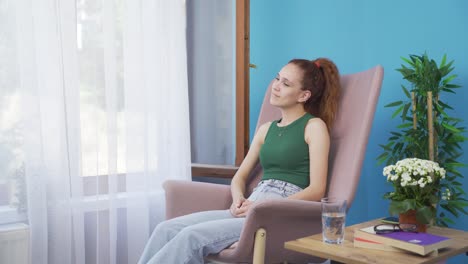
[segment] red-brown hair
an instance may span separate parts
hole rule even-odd
[[[311,97],[305,102],[304,107],[306,111],[313,115],[321,118],[326,124],[330,132],[338,109],[338,103],[341,90],[339,72],[335,64],[330,60],[326,58],[319,58],[315,60],[295,59],[288,62],[297,66],[303,71],[302,86],[301,90],[307,90],[311,92]]]

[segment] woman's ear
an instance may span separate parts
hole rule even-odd
[[[302,91],[300,96],[299,98],[299,102],[304,103],[311,97],[311,92],[308,90],[304,90],[306,91]]]

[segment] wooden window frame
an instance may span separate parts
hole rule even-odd
[[[206,176],[222,178],[232,178],[248,152],[250,142],[249,113],[249,88],[250,76],[249,72],[250,58],[250,0],[236,0],[236,131],[235,166],[225,165],[192,164],[192,176]]]

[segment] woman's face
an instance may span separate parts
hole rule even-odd
[[[283,108],[288,108],[296,105],[297,104],[303,104],[310,96],[310,91],[306,91],[301,89],[302,84],[303,72],[299,67],[293,64],[286,64],[280,71],[273,82],[271,94],[270,99],[270,103],[275,106]]]

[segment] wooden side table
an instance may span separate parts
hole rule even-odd
[[[371,263],[394,264],[410,263],[414,264],[425,263],[423,264],[435,263],[442,261],[454,256],[468,252],[468,232],[448,228],[434,227],[430,227],[426,232],[447,237],[454,239],[450,247],[440,249],[437,255],[422,256],[409,252],[393,252],[361,248],[355,248],[353,244],[354,230],[381,223],[379,218],[371,221],[350,226],[345,228],[345,239],[343,243],[339,245],[327,244],[322,242],[322,234],[318,234],[291,241],[285,242],[285,248],[291,250],[331,260],[335,262],[348,263],[355,263],[364,264]]]

